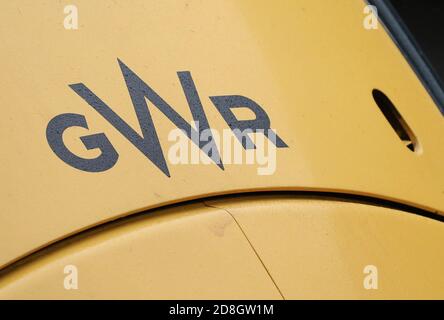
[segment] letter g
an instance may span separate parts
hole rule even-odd
[[[91,172],[100,172],[105,171],[113,167],[117,161],[119,156],[118,154],[104,133],[94,134],[80,137],[85,147],[89,150],[97,148],[101,149],[101,154],[97,157],[93,159],[87,159],[79,157],[71,152],[65,145],[63,141],[63,133],[68,128],[76,126],[88,129],[88,125],[84,116],[79,114],[67,113],[56,116],[48,123],[46,131],[46,137],[49,145],[54,153],[63,161],[69,165],[80,170]]]

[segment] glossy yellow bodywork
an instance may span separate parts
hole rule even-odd
[[[174,203],[216,195],[260,191],[330,191],[388,199],[444,216],[444,118],[383,27],[371,31],[362,28],[364,1],[255,1],[251,0],[185,1],[47,1],[13,1],[2,3],[0,36],[2,49],[0,140],[1,156],[0,268],[7,267],[32,253],[69,236],[120,217]],[[231,221],[223,238],[210,228],[231,218],[217,209],[190,208],[150,218],[74,243],[29,264],[0,278],[1,298],[28,297],[190,297],[275,298],[280,296],[238,228]],[[261,208],[255,202],[251,210],[233,207],[234,213],[285,297],[375,297],[443,297],[442,254],[442,222],[386,209],[341,203],[313,204],[275,200]],[[223,171],[215,165],[169,165],[169,179],[67,85],[82,81],[137,131],[138,123],[117,61],[121,59],[188,121],[193,119],[175,72],[186,70],[192,74],[211,128],[218,130],[229,128],[208,97],[216,95],[245,95],[264,107],[274,128],[290,148],[277,149],[277,166],[274,175],[259,176],[255,165],[226,165]],[[104,132],[120,155],[116,166],[102,173],[88,173],[72,168],[60,160],[49,147],[44,133],[49,120],[62,113],[85,114],[90,129],[72,128],[63,138],[69,148],[81,157],[97,157],[97,150],[85,150],[78,137],[89,134]],[[421,151],[413,153],[403,145],[375,104],[371,93],[374,88],[382,90],[394,103],[418,139]],[[60,291],[60,265],[72,260],[91,268],[82,272],[92,281],[89,293]],[[362,292],[362,264],[379,263],[390,279],[376,292]],[[172,143],[166,139],[174,125],[155,108],[150,109],[164,153]],[[76,2],[79,12],[79,30],[64,30],[63,6]],[[290,230],[278,237],[282,226],[304,231],[296,237]],[[134,291],[111,291],[126,283],[135,285]],[[109,283],[97,275],[97,269],[103,269],[103,277],[121,275]],[[152,272],[132,274],[139,262]],[[134,240],[135,260],[124,259]],[[415,270],[421,275],[410,275],[409,285],[401,281]],[[154,287],[137,287],[140,278]],[[187,261],[183,252],[190,252],[196,260]],[[168,235],[181,230],[183,239]],[[271,235],[260,238],[264,227]],[[285,260],[298,247],[298,254]],[[205,270],[194,274],[196,265]],[[198,256],[194,250],[209,253]],[[222,268],[228,277],[220,278]],[[277,215],[270,213],[276,205]],[[327,264],[326,270],[315,268]],[[167,247],[172,255],[164,255]]]
[[[246,197],[238,200],[210,201],[206,203],[211,206],[224,209],[234,217],[251,243],[285,298],[294,299],[444,299],[444,277],[442,273],[444,266],[444,251],[442,247],[444,240],[444,223],[397,210],[357,203],[286,196],[263,197]],[[366,275],[363,271],[366,265],[376,266],[378,271],[378,290],[364,290],[363,282]]]
[[[341,298],[364,299],[437,299],[444,297],[444,252],[441,248],[444,238],[444,226],[441,222],[396,210],[363,204],[300,197],[288,195],[277,195],[220,200],[160,210],[77,237],[29,261],[0,279],[0,298],[19,299],[118,299],[284,299]],[[363,271],[368,264],[378,267],[378,290],[366,290],[363,285],[365,275]],[[66,276],[63,272],[66,265],[75,265],[78,270],[78,290],[66,290],[63,284]]]
[[[0,284],[0,298],[36,298],[40,299],[69,298],[149,299],[196,298],[278,299],[280,295],[235,222],[224,210],[205,207],[202,203],[173,209],[162,210],[147,217],[134,219],[130,222],[84,237],[48,254],[5,278]],[[65,265],[75,265],[78,269],[79,283],[78,290],[65,290],[63,283],[65,275],[63,271]]]

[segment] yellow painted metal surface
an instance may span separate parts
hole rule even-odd
[[[164,210],[103,231],[99,230],[92,235],[83,237],[60,249],[54,250],[0,279],[0,299],[161,299],[234,299],[281,299],[279,293],[263,267],[258,261],[256,255],[231,216],[223,210],[206,207],[202,203]],[[64,284],[64,269],[66,265],[74,265],[78,271],[78,290],[66,290]]]
[[[2,115],[0,119],[1,149],[0,168],[2,209],[0,213],[0,267],[6,266],[20,258],[57,240],[98,224],[150,208],[210,195],[263,190],[312,190],[345,192],[389,199],[444,214],[444,132],[443,119],[427,93],[392,41],[382,28],[369,31],[362,27],[364,2],[358,1],[286,1],[225,1],[75,1],[79,11],[79,30],[65,30],[63,25],[65,1],[16,1],[3,3],[0,18],[4,27],[0,28],[2,72],[0,76]],[[151,86],[188,121],[193,120],[176,73],[183,70],[191,72],[211,128],[220,130],[229,128],[208,97],[216,95],[245,95],[261,105],[271,119],[271,126],[290,147],[277,150],[276,173],[266,176],[259,176],[255,165],[226,165],[224,171],[215,165],[169,165],[171,177],[167,177],[67,85],[83,82],[130,125],[138,130],[138,123],[117,61],[118,57]],[[78,156],[93,158],[98,155],[98,150],[86,150],[78,137],[104,132],[120,155],[117,164],[109,170],[98,173],[83,172],[67,165],[53,153],[46,140],[45,131],[49,120],[62,113],[78,113],[86,117],[90,129],[72,128],[65,133],[64,142]],[[389,96],[418,138],[422,152],[412,154],[400,141],[376,106],[370,93],[376,87]],[[166,151],[171,144],[166,138],[174,125],[153,107],[152,114],[162,147]]]
[[[308,199],[286,196],[249,197],[230,201],[208,201],[208,205],[226,210],[236,219],[258,254],[285,298],[292,299],[444,299],[444,252],[441,247],[444,242],[444,226],[442,222],[394,209],[364,204],[330,200]],[[377,268],[377,289],[366,289],[363,282],[368,273],[364,273],[365,266],[373,266]]]
[[[444,295],[444,253],[441,247],[444,240],[444,224],[438,221],[393,209],[370,205],[289,195],[272,195],[219,200],[167,209],[161,209],[75,238],[41,254],[0,277],[0,299],[114,299],[118,298],[193,299],[313,299],[341,298],[362,299],[442,299]],[[366,289],[364,269],[369,265],[377,268],[376,289]],[[66,266],[76,266],[76,290],[65,288],[65,281],[69,273],[64,271]]]

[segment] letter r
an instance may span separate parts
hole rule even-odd
[[[239,141],[245,149],[255,149],[255,146],[249,137],[241,132],[249,130],[253,132],[261,132],[279,148],[285,148],[289,146],[270,128],[270,120],[264,109],[252,100],[246,97],[238,95],[228,95],[224,96],[212,96],[210,99],[223,117]],[[243,107],[250,109],[255,115],[257,119],[249,120],[238,120],[235,116],[231,109],[237,108],[241,108]]]

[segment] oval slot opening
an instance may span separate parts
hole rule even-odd
[[[380,110],[383,114],[389,123],[400,139],[404,144],[407,148],[414,152],[418,150],[418,141],[415,135],[399,112],[391,101],[384,93],[377,89],[373,89],[372,94],[375,101]]]

